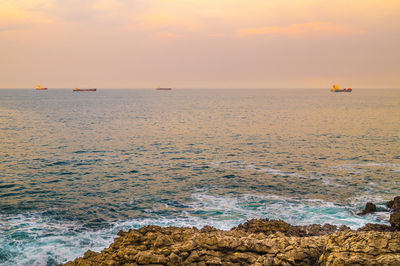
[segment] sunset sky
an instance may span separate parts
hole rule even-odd
[[[153,88],[160,85],[177,88],[326,88],[335,82],[344,87],[361,88],[400,88],[400,0],[245,0],[0,0],[0,88],[30,88],[39,84],[51,88],[89,87],[108,88]]]

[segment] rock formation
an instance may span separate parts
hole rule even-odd
[[[400,265],[400,232],[388,232],[368,231],[368,229],[377,229],[373,226],[360,231],[353,231],[346,227],[337,228],[331,225],[292,226],[284,222],[265,219],[251,220],[228,231],[223,231],[207,226],[202,229],[191,228],[147,226],[136,230],[118,233],[119,237],[106,249],[99,253],[88,251],[83,256],[65,265],[146,265],[152,264],[165,265],[323,265],[365,264],[388,265]],[[388,228],[383,227],[383,231]]]
[[[400,196],[396,197],[392,200],[386,203],[386,206],[392,209],[392,213],[390,217],[390,222],[391,226],[396,228],[396,229],[400,230]]]
[[[391,214],[390,219],[390,223],[392,226],[393,227],[399,230],[400,228],[400,211],[396,212],[395,212]]]
[[[395,197],[393,200],[387,202],[386,205],[389,209],[390,208],[394,210],[396,210],[400,209],[400,196]]]
[[[400,265],[400,232],[389,233],[387,232],[375,232],[371,231],[362,233],[349,231],[347,232],[338,232],[328,237],[325,243],[324,250],[319,259],[319,264],[322,265]]]
[[[202,229],[183,227],[170,227],[146,226],[142,228],[126,232],[120,231],[118,236],[110,246],[99,253],[88,251],[81,257],[65,264],[69,266],[88,265],[230,265],[400,265],[400,196],[387,203],[387,207],[392,209],[390,220],[391,226],[379,224],[368,224],[355,231],[346,226],[339,227],[327,224],[323,225],[293,226],[282,221],[263,219],[252,219],[228,231],[219,230],[209,226]],[[376,206],[368,202],[363,214],[376,211]]]
[[[360,215],[364,215],[370,213],[376,212],[376,205],[370,202],[369,201],[366,205],[364,210],[360,213],[358,214]]]

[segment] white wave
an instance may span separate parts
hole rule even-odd
[[[357,163],[351,164],[353,163],[344,164],[335,166],[331,166],[332,169],[336,169],[349,171],[364,172],[370,170],[367,168],[375,168],[377,167],[387,169],[396,172],[400,172],[400,164],[388,163],[370,162],[372,163]]]
[[[88,230],[76,223],[63,221],[62,223],[53,221],[49,218],[40,216],[40,214],[26,214],[10,217],[0,216],[0,249],[4,252],[9,252],[10,255],[7,261],[0,261],[0,264],[5,266],[18,265],[32,265],[36,266],[49,265],[55,265],[69,261],[82,256],[89,249],[93,251],[98,252],[109,246],[113,241],[118,231],[123,230],[136,229],[148,225],[190,227],[194,227],[201,228],[207,225],[210,225],[220,229],[229,229],[238,224],[238,221],[231,220],[227,223],[221,219],[221,217],[210,218],[193,215],[187,212],[182,212],[182,215],[178,217],[161,217],[138,219],[133,219],[115,222],[110,223],[109,227],[98,230]]]
[[[260,167],[250,163],[247,163],[243,161],[216,161],[210,163],[210,166],[216,168],[228,169],[237,170],[252,170],[257,172],[261,172],[273,175],[285,176],[298,177],[305,177],[295,172],[284,171],[268,167]]]
[[[271,168],[263,168],[256,170],[262,172],[263,172],[274,175],[286,176],[299,177],[303,177],[303,176],[298,174],[294,172],[288,172],[275,169]]]
[[[4,252],[8,252],[13,255],[8,261],[2,262],[2,265],[54,265],[71,260],[82,255],[87,250],[99,251],[103,249],[111,243],[115,235],[111,230],[91,231],[85,230],[75,222],[59,222],[53,221],[49,218],[40,216],[41,214],[29,213],[10,217],[0,216],[0,247]]]
[[[110,223],[108,227],[97,230],[87,230],[76,222],[55,221],[48,217],[44,217],[39,214],[28,214],[13,216],[0,216],[0,249],[12,253],[13,258],[3,263],[5,265],[53,265],[80,257],[89,249],[98,252],[110,245],[119,230],[125,230],[138,228],[148,225],[171,226],[182,226],[202,228],[207,225],[220,229],[227,230],[250,219],[259,218],[281,219],[293,225],[318,224],[329,223],[339,225],[345,224],[354,229],[369,223],[387,223],[389,215],[381,212],[371,215],[361,216],[355,215],[363,206],[367,200],[384,204],[382,199],[368,195],[351,199],[344,205],[333,202],[329,202],[318,199],[304,199],[270,195],[250,194],[239,196],[225,196],[213,195],[203,189],[198,189],[192,195],[192,201],[188,206],[188,210],[182,212],[177,216],[162,216],[150,212],[150,216],[155,218],[131,219]]]
[[[359,216],[355,214],[362,208],[362,203],[354,204],[349,206],[317,199],[304,199],[283,197],[275,195],[246,195],[239,197],[214,196],[202,193],[193,193],[194,202],[190,205],[194,210],[203,211],[205,215],[213,216],[215,220],[218,218],[226,222],[231,221],[229,224],[244,222],[249,219],[256,218],[260,218],[281,219],[291,224],[297,225],[314,224],[312,223],[321,224],[327,223],[339,225],[343,224],[353,228],[358,228],[368,223],[387,223],[387,216],[381,217],[374,215]]]

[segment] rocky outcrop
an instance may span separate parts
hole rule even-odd
[[[400,230],[400,196],[396,197],[392,200],[386,203],[386,205],[387,207],[392,209],[392,213],[390,217],[390,222],[391,226],[399,230]]]
[[[390,217],[390,222],[391,226],[399,230],[400,230],[400,211],[399,211],[392,213]]]
[[[386,204],[392,211],[390,222],[392,226],[377,224],[368,224],[355,231],[346,226],[339,227],[327,224],[323,225],[293,226],[280,220],[254,219],[235,227],[228,231],[223,231],[207,226],[200,230],[196,228],[191,228],[147,226],[139,229],[126,232],[120,231],[118,236],[110,246],[99,253],[88,250],[83,256],[65,264],[70,266],[77,265],[213,265],[400,265],[400,196]],[[376,211],[376,206],[368,202],[363,214]]]
[[[400,196],[395,197],[393,200],[387,202],[386,205],[389,208],[395,210],[400,210]]]
[[[252,219],[245,223],[233,228],[231,231],[239,231],[247,233],[263,233],[267,235],[279,232],[284,234],[286,236],[295,236],[300,237],[313,236],[328,235],[333,233],[338,230],[338,226],[328,224],[322,225],[315,224],[311,225],[303,226],[293,226],[285,222],[280,220],[258,219]],[[343,225],[339,230],[344,230],[351,229]]]
[[[338,232],[328,237],[325,243],[324,250],[319,260],[319,265],[400,265],[400,232],[389,233],[387,232],[372,232],[374,231],[360,233],[348,231],[349,232]]]
[[[369,213],[373,213],[376,212],[377,208],[376,210],[376,205],[370,202],[369,201],[366,205],[364,210],[360,213],[358,214],[360,215],[364,215]]]
[[[396,228],[392,227],[388,225],[380,224],[375,224],[369,223],[364,226],[356,230],[359,231],[368,231],[385,232],[393,232],[397,231]]]
[[[339,228],[329,225],[293,226],[281,221],[266,220],[251,220],[228,231],[223,231],[207,226],[202,229],[190,228],[147,226],[140,229],[117,233],[119,237],[106,249],[99,253],[88,251],[83,256],[65,265],[147,265],[151,264],[166,265],[318,265],[359,264],[400,265],[400,232],[353,231],[345,227]]]
[[[127,232],[120,232],[121,237],[116,239],[110,247],[99,253],[89,251],[85,253],[84,257],[68,263],[67,265],[102,265],[119,265],[128,264],[135,265],[152,264],[175,265],[224,265],[279,264],[288,265],[293,264],[314,265],[318,260],[326,237],[288,237],[279,232],[267,235],[261,232],[257,233],[249,233],[239,230],[223,231],[208,227],[204,230],[199,230],[195,228],[184,228],[170,227],[164,228],[153,226],[148,226],[140,229]]]

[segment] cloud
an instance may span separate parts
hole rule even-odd
[[[154,37],[160,40],[174,40],[183,38],[184,36],[183,34],[179,34],[168,32],[159,32],[155,34]]]
[[[243,36],[256,35],[276,35],[294,37],[316,37],[345,35],[346,36],[354,36],[361,35],[367,32],[363,30],[352,26],[347,25],[343,25],[326,22],[308,22],[310,23],[292,24],[284,27],[280,26],[254,27],[256,28],[244,28],[239,30],[239,35],[243,37]]]
[[[138,16],[130,18],[128,22],[118,27],[118,30],[130,34],[139,34],[160,40],[174,40],[184,38],[194,33],[198,33],[204,29],[204,25],[200,22],[194,19],[183,16],[172,16],[168,14],[162,13],[145,13],[145,14]]]
[[[43,16],[39,13],[35,12],[29,12],[23,9],[7,8],[3,8],[5,9],[0,9],[0,32],[10,31],[21,30],[29,29],[35,25],[52,23],[50,19]]]
[[[67,0],[7,0],[3,3],[4,0],[0,0],[0,21],[3,27],[7,23],[11,24],[21,24],[22,21],[26,21],[26,24],[36,24],[51,20],[54,23],[68,25],[79,25],[79,27],[89,25],[98,25],[103,28],[107,26],[114,26],[126,23],[131,17],[142,13],[146,8],[143,0],[130,1],[122,0]],[[20,21],[16,23],[15,20]]]
[[[166,14],[160,13],[149,13],[151,14],[146,14],[137,18],[138,23],[138,27],[145,30],[164,30],[168,29],[170,30],[189,31],[194,32],[192,31],[197,31],[202,28],[202,23],[192,18],[185,16],[174,16]]]

